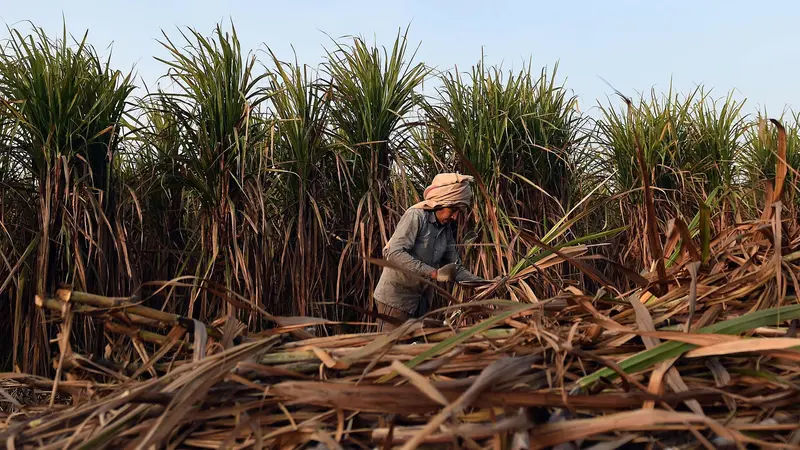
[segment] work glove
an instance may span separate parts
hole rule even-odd
[[[437,275],[436,279],[440,282],[450,282],[455,280],[456,274],[458,270],[458,266],[454,263],[450,263],[437,270]]]

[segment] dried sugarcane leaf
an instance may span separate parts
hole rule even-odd
[[[407,379],[423,393],[430,398],[443,406],[445,406],[449,404],[448,400],[422,375],[407,367],[395,359],[391,365],[394,370]]]
[[[707,426],[720,436],[738,442],[743,442],[763,445],[768,443],[748,437],[741,433],[727,428],[704,416],[688,413],[682,413],[653,409],[643,409],[619,413],[599,418],[571,420],[547,424],[536,428],[532,433],[533,448],[541,449],[614,430],[618,431],[633,430],[652,425],[693,423]]]
[[[716,356],[739,353],[756,352],[760,352],[772,350],[781,350],[792,349],[797,351],[800,350],[800,339],[794,338],[751,338],[738,340],[734,342],[725,342],[707,346],[688,351],[685,356],[691,358],[710,356]]]
[[[447,339],[419,355],[406,364],[407,367],[412,368],[427,360],[450,350],[457,345],[476,335],[489,329],[499,323],[515,315],[538,307],[538,305],[521,305],[513,308],[509,308],[508,312],[494,316],[479,323],[466,330],[459,333]],[[379,379],[377,383],[384,383],[389,381],[395,377],[396,373],[393,372]]]
[[[772,326],[784,321],[800,318],[800,305],[781,307],[752,312],[736,318],[727,320],[698,330],[699,333],[735,335],[762,326]],[[652,349],[637,354],[620,362],[619,366],[628,372],[635,372],[649,368],[662,361],[679,356],[692,349],[694,345],[671,341],[662,344]],[[604,368],[577,381],[583,387],[587,387],[602,378],[613,378],[617,375],[610,369]]]

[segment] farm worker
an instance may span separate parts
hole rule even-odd
[[[383,250],[384,258],[391,263],[422,278],[443,282],[481,282],[486,281],[472,274],[462,266],[454,244],[455,226],[460,217],[464,217],[472,202],[471,182],[474,177],[453,173],[443,173],[436,176],[424,192],[424,201],[411,206],[403,215],[394,233]],[[387,267],[383,271],[373,296],[376,301],[378,313],[404,321],[412,317],[420,317],[428,312],[433,293],[431,286],[399,270]],[[389,331],[397,327],[378,318],[379,331]]]

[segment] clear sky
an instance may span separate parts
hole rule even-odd
[[[582,110],[589,109],[613,96],[613,91],[602,79],[627,94],[668,88],[671,78],[678,91],[686,92],[699,83],[714,89],[713,94],[721,97],[734,88],[736,99],[747,98],[746,112],[767,108],[774,117],[788,106],[800,111],[800,91],[798,87],[800,27],[800,2],[708,1],[703,0],[603,1],[364,1],[134,0],[130,2],[74,0],[0,0],[0,20],[9,26],[27,29],[26,19],[53,35],[61,31],[62,14],[72,35],[89,30],[89,40],[101,51],[113,44],[113,63],[119,69],[134,69],[151,86],[166,69],[152,57],[166,54],[157,42],[162,30],[177,37],[176,27],[191,26],[209,35],[216,22],[233,20],[244,48],[265,48],[268,44],[282,59],[292,59],[291,45],[295,46],[300,62],[316,65],[321,62],[325,46],[331,48],[330,36],[359,35],[389,46],[398,29],[410,25],[411,47],[421,44],[417,58],[443,71],[456,65],[465,71],[480,58],[482,46],[488,63],[517,68],[530,58],[536,68],[559,62],[559,73],[579,96]],[[0,39],[8,36],[7,30],[1,29]]]

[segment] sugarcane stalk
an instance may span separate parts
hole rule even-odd
[[[167,324],[162,323],[156,320],[147,318],[122,311],[111,311],[109,315],[115,319],[122,323],[129,323],[141,326],[144,326],[156,328],[168,328]],[[96,309],[98,311],[102,310]]]
[[[43,308],[59,312],[63,311],[63,307],[65,306],[65,303],[55,299],[49,298],[44,298],[37,296],[35,298],[35,303],[39,308]],[[84,313],[91,313],[96,311],[98,309],[82,305],[73,305],[73,312]]]
[[[111,308],[122,309],[127,313],[137,315],[149,319],[155,320],[164,324],[171,325],[178,325],[190,331],[194,331],[194,321],[189,318],[175,314],[162,311],[140,305],[130,304],[129,302],[136,300],[136,297],[124,298],[117,298],[107,297],[81,292],[73,291],[68,294],[69,301],[78,304],[96,307],[97,308]],[[208,335],[217,339],[222,338],[221,334],[216,328],[205,325]],[[57,296],[65,296],[64,290],[59,290]]]
[[[110,311],[110,316],[123,322],[129,322],[138,325],[164,328],[166,325],[158,321],[122,311]],[[42,299],[37,297],[36,302],[37,306],[54,311],[61,312],[65,304],[64,302],[52,298]],[[72,311],[85,314],[103,313],[108,312],[101,309],[89,306],[75,304]]]
[[[156,333],[144,330],[136,329],[108,321],[104,324],[107,331],[114,333],[127,335],[132,337],[136,337],[140,340],[157,344],[162,345],[169,341],[169,337]],[[194,345],[188,342],[187,350],[192,350]]]
[[[317,360],[318,356],[312,351],[295,351],[291,352],[270,353],[263,355],[259,358],[258,362],[265,365],[291,363],[304,361]]]
[[[137,325],[166,328],[166,324],[154,319],[147,318],[134,314],[123,311],[112,311],[109,312],[112,317],[123,322],[127,321]],[[64,302],[52,298],[46,299],[36,298],[37,306],[54,311],[61,312],[65,304]],[[94,307],[77,304],[73,306],[73,312],[88,314],[96,313],[105,311]]]
[[[86,361],[108,369],[112,369],[128,373],[134,373],[144,364],[137,362],[123,363],[106,359],[101,357],[91,357],[73,352],[64,362],[64,368],[68,369],[83,368],[82,361]],[[174,366],[172,363],[159,363],[152,366],[160,373],[166,373],[170,368]]]

